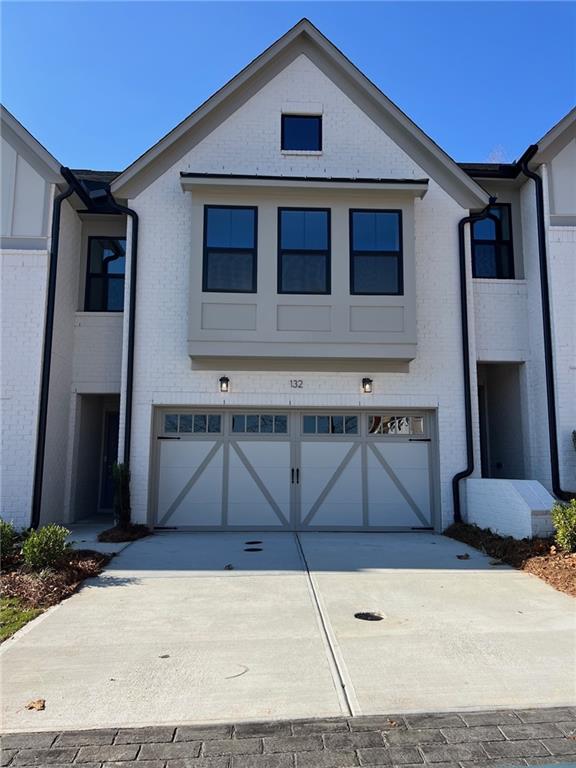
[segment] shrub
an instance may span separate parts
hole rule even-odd
[[[555,539],[558,546],[563,550],[567,552],[576,552],[576,499],[573,498],[568,504],[557,502],[552,509],[552,519],[555,529]]]
[[[0,519],[0,558],[3,560],[13,557],[16,541],[17,543],[18,535],[13,525],[13,524]]]
[[[30,532],[22,546],[22,554],[25,565],[36,571],[56,566],[63,558],[70,546],[66,540],[70,532],[67,528],[52,523],[38,530]]]
[[[115,523],[117,527],[125,530],[129,528],[131,523],[130,481],[130,472],[125,464],[114,464],[113,470],[114,486],[114,511]]]

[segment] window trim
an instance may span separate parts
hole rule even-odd
[[[280,149],[284,152],[313,152],[317,153],[323,151],[323,114],[311,114],[283,112],[281,115],[281,136]],[[318,120],[319,127],[318,131],[319,147],[316,149],[305,149],[301,148],[297,149],[290,149],[285,147],[285,122],[286,118],[295,118],[314,119]]]
[[[258,207],[245,205],[204,204],[203,217],[203,250],[202,273],[202,293],[220,293],[224,294],[233,293],[257,293],[258,275],[257,276],[258,260]],[[219,248],[209,247],[207,243],[207,221],[209,209],[224,209],[228,210],[233,209],[252,210],[254,213],[254,244],[253,248]],[[220,289],[208,288],[207,283],[208,273],[207,271],[209,251],[217,251],[221,253],[229,253],[252,254],[252,285],[249,290],[239,289],[230,289],[226,290]]]
[[[385,209],[351,208],[349,211],[349,285],[350,295],[369,296],[404,296],[404,260],[403,237],[403,209]],[[398,215],[399,227],[399,250],[368,251],[364,250],[355,250],[353,244],[353,219],[355,213],[393,213]],[[390,255],[397,256],[398,260],[398,290],[393,292],[364,292],[354,290],[354,258],[356,255],[367,256],[383,256]]]
[[[126,275],[126,261],[127,255],[125,246],[125,270],[122,276],[118,275],[113,275],[92,273],[90,269],[91,255],[91,244],[93,240],[123,240],[126,246],[126,236],[116,235],[89,235],[87,238],[87,251],[84,300],[84,312],[113,313],[124,313],[124,299],[122,309],[88,309],[90,282],[91,278],[106,278],[106,299],[108,299],[108,282],[110,279],[115,280],[122,280],[125,287]],[[121,257],[118,256],[107,260],[114,261]]]
[[[493,217],[499,220],[495,223],[497,236],[495,240],[480,239],[474,238],[474,222],[472,222],[470,230],[471,256],[472,263],[471,266],[473,279],[486,280],[516,280],[516,275],[513,234],[512,211],[512,204],[507,202],[499,203],[497,202],[489,206],[490,209],[495,208],[508,208],[508,223],[510,236],[508,240],[503,240],[501,231],[502,225],[497,216]],[[491,277],[479,276],[476,275],[476,266],[475,249],[476,245],[490,245],[498,247],[504,245],[509,247],[510,274],[505,276],[501,275],[502,259],[497,259],[497,272],[501,273]]]
[[[316,295],[331,295],[331,269],[332,265],[331,244],[331,209],[322,207],[292,206],[284,206],[278,208],[277,213],[277,294],[284,295],[303,295],[307,296]],[[281,220],[283,211],[304,211],[302,212],[314,211],[325,212],[327,215],[327,249],[316,249],[312,250],[302,249],[286,249],[281,247]],[[282,258],[285,253],[292,253],[318,255],[322,255],[326,257],[326,291],[292,291],[282,290]]]

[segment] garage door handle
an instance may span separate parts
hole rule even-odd
[[[292,468],[291,471],[291,483],[294,484],[294,468]]]
[[[300,480],[300,471],[298,467],[296,470],[296,483],[299,484]]]
[[[161,440],[179,440],[182,439],[178,436],[160,436],[156,439]]]
[[[412,442],[431,442],[431,438],[409,438],[409,441]]]

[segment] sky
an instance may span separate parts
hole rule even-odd
[[[64,166],[121,171],[151,146],[302,17],[306,16],[421,128],[457,161],[513,161],[573,107],[576,100],[576,4],[572,2],[434,2],[263,2],[141,2],[134,0],[123,2],[29,2],[22,0],[1,3],[1,101]]]

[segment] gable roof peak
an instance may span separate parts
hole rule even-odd
[[[126,199],[133,198],[163,172],[176,163],[191,147],[232,114],[290,61],[297,40],[302,40],[305,54],[337,80],[350,98],[385,132],[401,147],[465,209],[483,207],[488,203],[488,196],[481,186],[466,174],[451,157],[432,140],[373,83],[307,18],[303,17],[299,21],[177,126],[129,166],[111,185],[112,192]]]

